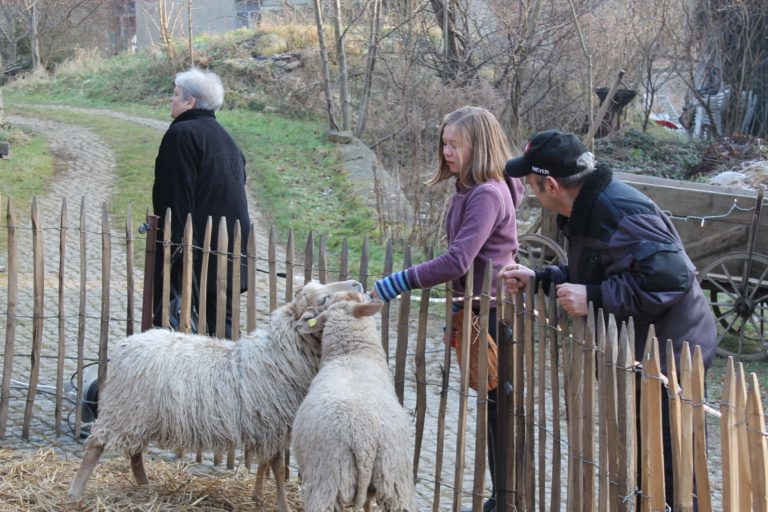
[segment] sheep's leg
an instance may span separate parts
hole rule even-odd
[[[371,499],[370,497],[366,499],[366,500],[363,508],[364,512],[370,512],[371,510]]]
[[[244,464],[245,466],[249,473],[251,471],[252,467],[253,452],[251,448],[246,447],[244,450],[244,456],[243,454]]]
[[[131,467],[135,480],[138,485],[147,485],[149,482],[144,468],[142,452],[140,450],[139,452],[131,455],[130,457]]]
[[[68,494],[71,499],[80,499],[84,492],[86,484],[99,460],[104,450],[104,445],[95,445],[88,443],[81,465],[70,487]]]
[[[284,454],[277,454],[270,463],[270,465],[275,476],[276,489],[277,493],[277,503],[279,512],[290,512],[286,495],[284,481],[285,483],[285,459]]]
[[[262,504],[262,495],[264,479],[267,472],[270,466],[266,464],[259,464],[257,469],[255,482],[253,495],[252,500],[258,504]]]

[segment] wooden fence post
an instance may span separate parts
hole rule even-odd
[[[469,357],[470,337],[472,321],[472,300],[474,287],[473,280],[473,265],[470,265],[465,278],[465,284],[462,331],[461,336],[461,356],[459,364],[461,372],[460,383],[458,419],[458,430],[457,435],[453,498],[452,512],[459,512],[461,507],[461,499],[464,463],[467,406],[469,383]]]
[[[32,202],[33,268],[33,322],[30,375],[22,431],[22,438],[28,441],[30,431],[34,402],[36,395],[39,376],[43,321],[45,313],[44,308],[44,267],[42,230],[38,197],[34,196]]]
[[[10,389],[15,351],[16,327],[16,317],[18,294],[18,270],[16,228],[16,218],[12,200],[9,196],[7,203],[7,256],[7,270],[8,279],[6,321],[2,383],[0,402],[0,437],[5,437],[10,398]]]
[[[146,219],[146,240],[144,266],[143,290],[142,311],[142,319],[141,328],[142,332],[152,328],[153,324],[154,290],[155,264],[157,241],[157,229],[158,217],[147,212]],[[84,255],[81,251],[81,260]],[[82,208],[81,210],[81,222],[82,220]]]
[[[66,268],[66,254],[67,206],[66,199],[63,199],[60,215],[59,232],[59,252],[58,285],[58,344],[56,374],[55,411],[54,416],[55,434],[56,438],[61,436],[61,426],[63,418],[62,403],[63,399],[64,377],[64,359],[66,355],[65,332],[65,310],[64,291]]]
[[[415,360],[416,392],[416,433],[414,446],[413,471],[414,480],[418,475],[418,471],[425,421],[427,403],[426,388],[427,384],[426,379],[426,341],[429,306],[430,288],[424,288],[421,292],[421,298],[419,306],[417,335],[416,339]],[[428,248],[426,256],[426,260],[431,260],[433,256],[432,248]]]
[[[445,310],[446,324],[443,336],[444,355],[441,376],[441,389],[438,410],[438,422],[436,438],[435,483],[433,495],[432,512],[438,512],[440,509],[442,478],[442,465],[444,449],[445,417],[448,396],[451,361],[451,347],[450,342],[453,329],[452,318],[453,293],[450,286],[446,286],[446,299]]]
[[[488,404],[488,346],[487,342],[489,327],[490,293],[493,276],[493,260],[487,260],[481,292],[479,315],[479,331],[477,340],[470,340],[470,343],[476,343],[478,352],[477,357],[477,369],[476,380],[477,384],[476,407],[476,429],[474,462],[475,460],[472,503],[473,510],[482,510],[483,500],[484,481],[486,469],[487,430],[488,420],[487,416]],[[464,306],[471,307],[471,303]],[[474,336],[474,327],[472,331]]]

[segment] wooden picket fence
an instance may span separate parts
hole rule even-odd
[[[465,317],[462,339],[464,360],[457,368],[449,346],[453,302],[473,300],[479,311],[481,336],[488,330],[488,313],[493,301],[497,303],[499,379],[497,401],[500,430],[496,448],[498,510],[649,511],[664,510],[667,502],[677,510],[693,510],[693,495],[698,498],[698,510],[767,510],[768,448],[758,380],[730,360],[718,408],[710,406],[704,393],[705,378],[700,351],[694,346],[684,348],[678,369],[671,363],[667,376],[660,373],[658,341],[651,335],[640,358],[635,355],[632,323],[620,325],[600,313],[572,321],[557,306],[552,294],[521,294],[490,297],[492,275],[488,271],[480,297],[455,297],[448,286],[410,292],[383,308],[381,322],[382,344],[390,359],[397,395],[414,416],[414,473],[421,496],[433,510],[458,510],[469,501],[477,512],[488,495],[485,460],[488,390],[469,390],[468,368],[469,318]],[[18,435],[25,440],[47,429],[59,437],[80,439],[84,367],[97,361],[99,382],[107,374],[109,345],[134,332],[135,319],[142,317],[142,329],[151,326],[151,278],[153,271],[167,271],[173,246],[169,239],[155,241],[154,216],[139,230],[146,235],[145,269],[134,269],[134,229],[129,211],[122,236],[112,230],[106,208],[102,205],[99,230],[87,230],[85,200],[81,201],[78,225],[71,225],[64,201],[56,225],[44,228],[37,199],[33,201],[29,227],[19,220],[9,199],[4,227],[7,256],[5,273],[0,273],[0,295],[5,297],[0,325],[6,331],[0,406],[0,438]],[[324,236],[308,235],[301,258],[296,258],[293,232],[281,248],[273,228],[264,247],[258,252],[254,226],[244,244],[235,238],[233,255],[210,247],[210,236],[203,236],[203,247],[193,247],[189,222],[183,243],[182,330],[190,326],[192,254],[201,250],[204,269],[225,269],[228,259],[248,274],[249,292],[233,301],[233,339],[255,328],[264,316],[293,296],[295,276],[323,281],[356,277],[368,288],[372,280],[395,269],[393,243],[388,241],[383,271],[370,273],[366,239],[356,272],[352,273],[347,243],[331,264]],[[664,495],[661,438],[661,392],[668,392],[672,427],[676,499]],[[478,382],[487,382],[486,347],[480,345]],[[77,376],[74,399],[67,398],[65,370]],[[720,415],[720,428],[706,427],[705,411]],[[221,312],[226,296],[225,282],[218,280],[217,303]],[[226,228],[222,219],[216,247],[227,248]],[[155,249],[164,251],[164,269],[153,269]],[[443,335],[428,334],[433,323],[447,326]],[[402,269],[411,265],[411,249],[404,247]],[[235,452],[227,454],[227,467],[235,467]],[[222,333],[223,321],[218,314],[214,326]],[[135,297],[144,293],[139,316]],[[41,384],[41,377],[56,382],[47,388]],[[111,267],[117,253],[121,253],[119,267]],[[168,325],[167,303],[161,320]],[[137,277],[146,283],[140,288],[134,285]],[[265,297],[257,294],[258,288],[269,290]],[[214,454],[214,463],[221,463],[222,454]],[[466,289],[473,289],[470,270]]]

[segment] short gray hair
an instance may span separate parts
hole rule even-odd
[[[174,81],[175,85],[179,87],[185,100],[194,98],[196,108],[216,111],[222,106],[224,97],[224,89],[219,77],[215,72],[194,67],[186,71],[177,73]]]

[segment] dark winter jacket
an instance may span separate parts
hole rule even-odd
[[[228,252],[232,251],[235,221],[240,220],[242,248],[246,246],[250,225],[245,188],[245,158],[234,140],[216,120],[214,112],[209,110],[193,109],[180,114],[171,124],[163,138],[156,159],[153,192],[153,206],[155,214],[160,216],[158,240],[162,240],[162,231],[166,209],[170,207],[172,214],[172,242],[181,243],[185,221],[188,213],[192,214],[194,246],[201,247],[208,216],[212,217],[211,246],[215,251],[218,239],[218,228],[221,216],[226,217],[227,231],[229,241]],[[156,263],[155,300],[157,306],[162,294],[162,250],[158,250]],[[208,295],[216,293],[216,257],[212,254],[208,268]],[[242,268],[240,290],[244,290],[247,284],[247,272]],[[228,270],[228,298],[231,290],[231,256]],[[200,258],[196,253],[195,272],[199,276]],[[173,272],[177,275],[182,270],[180,264],[174,266]]]
[[[666,340],[672,339],[678,363],[683,340],[701,347],[705,367],[709,366],[715,354],[716,330],[710,306],[695,277],[695,267],[685,252],[680,238],[670,220],[648,197],[629,185],[614,179],[610,170],[602,166],[584,183],[574,203],[570,218],[558,216],[558,223],[568,241],[568,266],[549,267],[537,273],[537,281],[547,288],[550,282],[554,284],[566,282],[587,285],[587,299],[597,308],[602,308],[606,314],[614,314],[618,323],[634,317],[636,338],[636,359],[641,360],[649,327],[653,323],[661,349],[662,369],[666,370]]]

